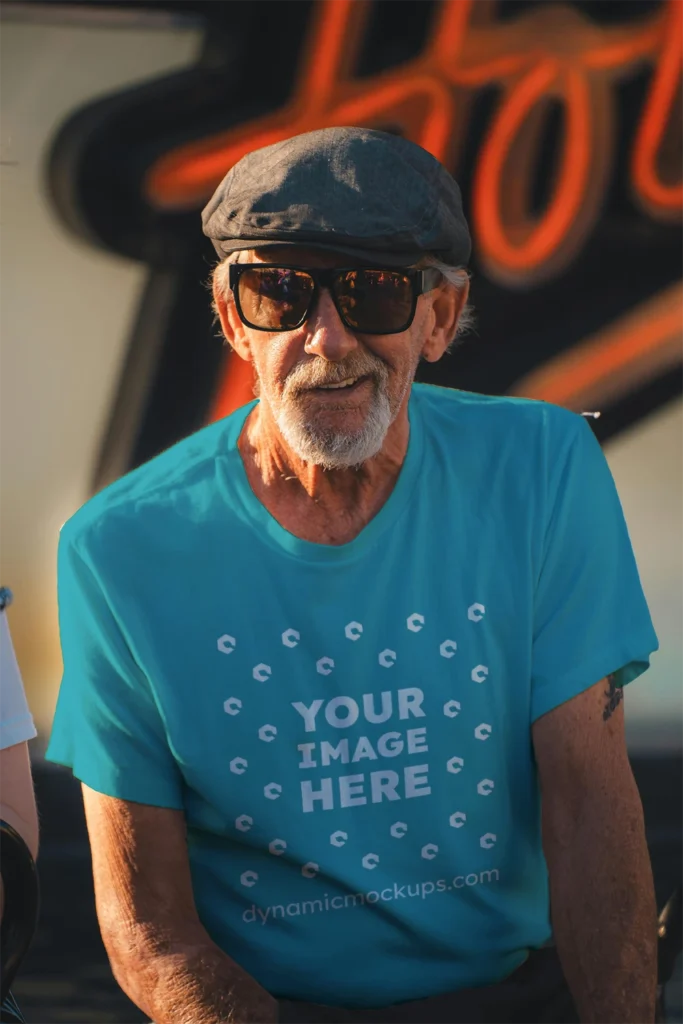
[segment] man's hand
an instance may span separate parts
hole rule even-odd
[[[656,910],[651,868],[645,837],[641,802],[628,759],[624,735],[622,692],[609,677],[538,719],[531,728],[541,785],[544,847],[549,870],[552,924],[559,955],[582,1022],[649,1024],[654,1021],[656,990]]]
[[[138,804],[105,796],[83,786],[83,795],[92,854],[97,912],[102,935],[116,980],[133,1002],[157,1024],[267,1024],[278,1020],[277,1002],[212,941],[199,920],[192,892],[184,817],[181,811]]]

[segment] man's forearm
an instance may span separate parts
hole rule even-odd
[[[278,1020],[278,1005],[275,999],[206,936],[206,941],[199,935],[193,943],[143,943],[136,950],[129,948],[124,958],[110,951],[112,967],[117,981],[129,997],[156,1024],[269,1024]]]
[[[654,1021],[657,966],[657,928],[654,890],[639,798],[632,777],[620,793],[604,793],[584,802],[575,830],[564,842],[546,842],[546,853],[550,874],[551,908],[553,928],[560,959],[583,1024],[650,1024]]]

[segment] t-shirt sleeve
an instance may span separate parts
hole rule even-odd
[[[591,686],[609,674],[615,674],[617,686],[624,686],[648,669],[650,656],[659,646],[645,599],[620,500],[605,456],[589,425],[583,418],[564,411],[553,417],[547,448],[548,463],[544,534],[534,605],[531,712],[532,721]]]
[[[107,795],[140,803],[182,809],[182,782],[179,769],[168,744],[163,720],[149,679],[135,659],[125,637],[125,627],[112,607],[96,567],[86,553],[81,553],[63,529],[60,539],[58,557],[58,592],[60,635],[63,661],[63,674],[47,757],[51,761],[70,767],[75,776],[90,788]]]
[[[5,609],[0,612],[0,749],[4,749],[26,741],[35,737],[37,733],[27,702],[20,673],[11,638]]]

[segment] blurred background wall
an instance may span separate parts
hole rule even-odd
[[[141,264],[95,248],[68,232],[58,219],[46,189],[48,153],[58,126],[79,106],[106,93],[149,79],[194,61],[201,32],[164,15],[145,19],[108,12],[97,18],[84,12],[30,11],[30,18],[4,7],[0,45],[0,576],[14,592],[15,603],[8,615],[31,706],[43,738],[49,733],[61,671],[56,608],[56,546],[60,526],[91,494],[91,480],[146,275]]]
[[[42,739],[48,735],[61,673],[55,595],[55,559],[59,527],[99,486],[211,418],[249,396],[207,325],[206,279],[212,254],[202,247],[198,215],[204,197],[234,157],[274,127],[283,134],[336,119],[334,91],[349,75],[344,43],[362,65],[363,76],[344,94],[356,99],[355,121],[410,132],[450,161],[462,183],[471,216],[485,173],[486,141],[518,83],[544,60],[580,53],[580,35],[593,17],[594,53],[619,45],[637,54],[609,79],[611,117],[582,130],[609,134],[609,165],[589,230],[565,252],[520,272],[499,262],[491,244],[476,267],[472,291],[480,328],[429,380],[471,390],[532,394],[575,407],[602,408],[603,441],[621,496],[661,646],[650,671],[627,695],[627,723],[632,751],[679,751],[682,743],[682,406],[680,394],[681,324],[680,291],[671,293],[679,311],[664,363],[658,338],[647,340],[624,385],[619,362],[590,389],[561,390],[576,369],[560,361],[681,281],[680,208],[648,211],[634,194],[630,155],[658,67],[666,57],[666,39],[637,45],[674,3],[551,4],[565,13],[555,23],[578,34],[573,49],[537,21],[534,38],[508,37],[509,55],[523,58],[518,72],[476,76],[489,58],[505,54],[505,28],[548,11],[544,3],[449,3],[352,4],[331,0],[326,25],[312,3],[272,4],[5,4],[2,9],[0,116],[1,462],[0,576],[16,592],[10,625]],[[553,201],[554,182],[580,159],[577,152],[562,156],[570,114],[561,70],[537,146],[525,217],[537,225]],[[372,98],[392,83],[392,72],[431,51],[436,83],[458,58],[466,71],[452,86],[449,99],[424,100],[419,88],[390,100]],[[198,185],[173,174],[172,157],[197,138],[216,165]],[[281,76],[260,70],[251,80],[236,51],[266,51],[282,34]],[[146,199],[159,223],[140,227],[140,197],[149,168],[163,164],[156,183],[162,191],[165,159],[168,194],[163,202]],[[307,67],[307,109],[272,119]],[[478,30],[475,59],[448,49],[467,16],[470,36]],[[676,133],[677,99],[673,95],[658,148]],[[513,154],[500,209],[524,170]],[[680,182],[680,163],[669,154],[662,188]],[[473,220],[475,248],[489,237],[480,213]],[[597,85],[586,70],[587,86],[604,99],[606,72]],[[555,383],[538,382],[539,373],[556,364]],[[588,186],[576,222],[593,201]],[[260,9],[260,36],[254,33],[255,8]],[[355,117],[347,99],[342,121]],[[88,154],[100,148],[101,166]],[[193,255],[182,256],[186,237]]]

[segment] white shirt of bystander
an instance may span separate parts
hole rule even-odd
[[[37,732],[26,698],[20,672],[10,634],[6,611],[3,609],[0,613],[0,750],[34,738]]]

